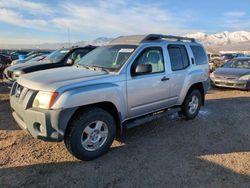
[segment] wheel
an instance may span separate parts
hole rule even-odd
[[[188,93],[183,103],[182,108],[182,114],[186,120],[187,119],[190,120],[195,118],[199,112],[202,101],[201,91],[195,89]]]
[[[80,112],[75,115],[70,123],[65,135],[64,141],[65,145],[69,152],[77,158],[81,160],[91,160],[100,156],[106,153],[109,149],[115,137],[116,133],[116,127],[114,119],[108,112],[102,109],[98,108],[90,108]]]

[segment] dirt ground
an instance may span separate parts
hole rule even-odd
[[[102,157],[90,162],[82,162],[77,160],[69,154],[62,143],[49,143],[34,139],[18,128],[11,115],[8,98],[8,91],[0,83],[0,187],[98,187],[210,187],[250,187],[250,92],[224,89],[212,89],[206,97],[206,103],[196,120],[186,121],[176,117],[168,118],[163,118],[139,127],[126,131],[124,135],[113,143],[110,152]]]

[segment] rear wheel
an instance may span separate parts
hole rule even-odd
[[[186,119],[194,119],[197,115],[199,112],[201,106],[202,100],[202,96],[200,91],[196,89],[188,93],[183,103],[182,108],[182,114],[185,118]]]
[[[102,109],[98,108],[90,108],[86,110],[78,113],[71,122],[66,132],[64,141],[67,148],[72,155],[81,160],[89,160],[93,159],[102,155],[108,151],[115,137],[116,132],[116,128],[114,118],[106,111]]]

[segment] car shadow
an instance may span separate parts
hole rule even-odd
[[[15,121],[12,115],[12,113],[9,102],[8,100],[1,101],[0,99],[0,131],[3,130],[21,130]]]
[[[20,130],[20,129],[14,120],[14,117],[13,119],[12,114],[9,102],[9,95],[10,89],[2,83],[0,81],[0,130]]]
[[[114,144],[109,153],[97,159],[87,162],[81,162],[75,159],[65,157],[64,161],[59,162],[51,156],[51,161],[44,162],[37,160],[34,164],[30,164],[26,166],[10,167],[3,167],[0,170],[0,187],[8,187],[12,186],[17,187],[43,187],[48,186],[79,187],[249,187],[250,183],[250,179],[249,166],[249,155],[243,153],[250,152],[250,115],[249,111],[250,97],[239,97],[237,98],[231,98],[211,100],[206,100],[206,106],[202,108],[197,118],[193,120],[188,121],[181,119],[174,115],[170,117],[161,119],[133,129],[127,130],[124,135],[118,137],[116,142],[123,144]],[[64,159],[64,152],[58,151],[63,153],[61,155]]]

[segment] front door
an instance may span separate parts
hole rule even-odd
[[[128,108],[129,118],[134,117],[141,115],[161,109],[167,106],[168,102],[169,86],[169,81],[165,70],[165,66],[162,48],[158,47],[151,47],[143,50],[133,63],[131,67],[130,74],[127,81],[127,94]],[[135,74],[135,67],[141,64],[152,64],[152,72],[143,74]]]

